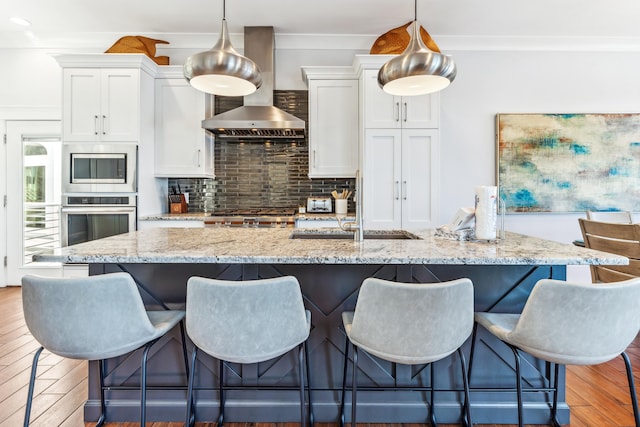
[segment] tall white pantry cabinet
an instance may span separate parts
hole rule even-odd
[[[358,55],[354,64],[360,71],[360,106],[362,129],[360,141],[360,168],[363,179],[363,214],[365,229],[399,229],[416,230],[436,227],[437,210],[439,203],[439,94],[405,97],[395,97],[383,92],[376,81],[379,68],[391,56],[383,55]]]

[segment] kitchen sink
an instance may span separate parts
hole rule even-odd
[[[337,229],[297,229],[291,233],[290,238],[293,239],[340,239],[345,240],[349,239],[354,240],[354,232],[350,232]],[[364,230],[364,240],[376,239],[379,240],[418,240],[422,238],[412,233],[402,230]]]

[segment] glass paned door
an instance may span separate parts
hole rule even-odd
[[[61,156],[60,123],[56,121],[7,121],[7,280],[9,285],[19,285],[22,276],[29,273],[43,275],[62,276],[61,264],[37,263],[32,262],[32,254],[50,251],[60,247]]]

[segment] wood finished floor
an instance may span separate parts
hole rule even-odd
[[[608,363],[592,367],[569,367],[567,375],[567,400],[571,408],[571,427],[625,427],[634,425],[632,410],[628,393],[624,364],[619,357]],[[0,427],[14,427],[22,425],[23,416],[32,357],[38,345],[27,330],[22,313],[20,287],[0,288]],[[44,351],[39,367],[31,418],[31,427],[84,427],[82,407],[87,393],[86,362],[64,359]],[[640,341],[638,337],[627,351],[636,372],[640,372]],[[227,423],[227,427],[296,427],[297,423]],[[149,422],[146,427],[179,427],[184,423]],[[106,427],[134,427],[139,423],[105,423]],[[363,427],[387,427],[391,424],[362,424]],[[213,427],[216,423],[197,423],[197,427]],[[317,427],[332,427],[336,424],[316,423]],[[405,424],[406,427],[417,427],[419,424]],[[636,382],[640,380],[640,375],[635,374]],[[441,423],[442,427],[451,427]]]

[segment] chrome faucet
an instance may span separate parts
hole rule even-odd
[[[357,170],[355,179],[356,181],[355,194],[356,210],[355,221],[345,222],[343,224],[341,216],[337,216],[339,227],[345,231],[354,231],[354,241],[361,242],[364,240],[364,231],[362,215],[362,180],[359,169]]]

